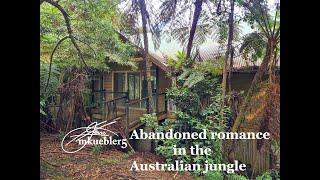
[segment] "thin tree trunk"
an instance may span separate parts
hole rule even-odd
[[[228,85],[229,93],[231,93],[232,89],[231,85],[231,81],[233,66],[233,62],[234,52],[234,48],[232,47],[230,59],[229,71],[228,78]]]
[[[202,1],[204,0],[196,0],[195,5],[195,9],[193,17],[192,27],[191,28],[188,42],[187,47],[186,59],[190,58],[191,50],[192,50],[193,40],[194,38],[197,25],[197,23],[199,19],[202,9]]]
[[[152,92],[151,77],[151,73],[150,71],[152,63],[151,62],[147,56],[148,56],[148,41],[146,23],[147,25],[147,17],[146,19],[147,14],[145,0],[139,0],[139,3],[142,20],[143,33],[144,43],[143,59],[145,62],[145,75],[147,82],[147,94],[148,98],[147,109],[148,113],[152,113],[153,111],[153,105]]]
[[[221,117],[222,121],[220,122],[223,122],[224,116],[223,108],[225,105],[226,88],[227,80],[227,75],[228,63],[229,55],[232,47],[233,35],[234,25],[233,21],[234,22],[233,18],[234,14],[234,0],[230,0],[231,11],[229,14],[229,18],[228,23],[229,21],[229,27],[228,40],[227,49],[225,54],[224,65],[223,73],[222,86],[222,90],[221,105],[221,109],[220,114],[221,112]]]
[[[275,49],[275,44],[274,40],[270,39],[269,38],[266,52],[267,52],[258,70],[255,75],[250,87],[247,93],[246,97],[241,105],[239,114],[238,114],[233,126],[232,131],[233,132],[237,132],[240,126],[242,121],[244,120],[245,110],[246,110],[249,103],[250,97],[251,97],[253,92],[256,90],[257,86],[262,80],[263,76],[267,73],[268,65],[271,59],[272,59],[273,53]]]

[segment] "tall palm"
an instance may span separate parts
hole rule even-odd
[[[157,30],[157,27],[152,24],[153,18],[153,14],[155,14],[153,11],[153,7],[151,3],[150,4],[146,4],[145,0],[133,0],[131,1],[126,1],[124,2],[127,6],[123,14],[123,21],[121,33],[129,35],[130,37],[134,37],[135,44],[139,47],[141,46],[140,33],[141,26],[142,26],[143,44],[142,48],[140,48],[145,64],[145,75],[147,83],[147,95],[148,97],[147,110],[149,113],[153,112],[154,107],[153,106],[152,90],[151,77],[151,71],[150,71],[152,64],[148,56],[149,51],[148,32],[151,32],[152,37],[155,48],[158,48],[160,43],[159,34]],[[138,20],[141,16],[141,21]]]
[[[203,43],[206,39],[207,34],[212,33],[211,24],[203,22],[201,19],[205,20],[209,20],[205,13],[203,13],[203,3],[208,1],[202,0],[197,0],[193,3],[191,0],[187,1],[177,0],[164,0],[160,7],[160,11],[158,21],[158,26],[162,31],[168,23],[170,25],[169,30],[164,32],[168,32],[173,38],[178,40],[185,47],[186,51],[186,59],[190,58],[193,47],[194,39],[199,44]],[[202,23],[199,26],[199,21]],[[205,16],[207,18],[201,18]],[[194,5],[194,10],[192,9]]]
[[[231,51],[232,47],[234,28],[234,0],[230,0],[230,11],[228,21],[228,38],[227,49],[225,54],[224,63],[223,73],[222,86],[222,95],[221,102],[222,100],[221,111],[221,115],[222,119],[221,122],[225,121],[224,120],[224,113],[223,111],[225,104],[226,87],[227,83],[226,84],[227,78],[227,72],[229,56]],[[231,60],[232,62],[232,59]]]
[[[149,113],[152,112],[153,112],[153,103],[152,94],[151,77],[151,73],[150,71],[152,63],[151,63],[150,59],[147,58],[148,52],[148,42],[147,29],[146,24],[147,26],[147,14],[145,0],[139,0],[139,5],[141,14],[142,22],[144,45],[143,58],[145,62],[145,70],[147,82],[147,86],[148,100],[148,107],[147,109]]]

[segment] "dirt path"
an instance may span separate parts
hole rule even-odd
[[[153,171],[143,172],[135,172],[129,171],[133,161],[140,163],[145,163],[164,162],[164,159],[150,153],[136,153],[130,154],[115,150],[105,150],[99,155],[93,155],[90,149],[83,150],[75,154],[70,154],[64,153],[60,147],[60,142],[57,138],[46,136],[41,137],[40,147],[41,167],[40,169],[41,179],[103,179],[107,180],[124,179],[129,180],[138,179],[162,179],[166,180],[177,179],[189,180],[193,179],[190,173],[184,173],[182,174],[174,172]]]

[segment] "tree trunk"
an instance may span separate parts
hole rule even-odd
[[[145,77],[147,81],[147,94],[148,98],[147,107],[147,111],[148,113],[152,113],[153,111],[153,105],[152,92],[151,77],[151,73],[150,71],[152,64],[148,57],[148,40],[146,24],[147,24],[147,14],[145,0],[139,0],[139,3],[142,20],[143,33],[144,43],[143,59],[145,62]]]
[[[188,42],[187,47],[186,59],[190,58],[191,51],[193,43],[193,40],[194,38],[197,25],[197,23],[199,19],[202,9],[202,0],[196,0],[195,5],[195,9],[193,17],[192,27],[191,28]]]
[[[275,48],[275,42],[273,39],[269,39],[268,42],[266,52],[266,54],[258,70],[255,75],[250,87],[244,100],[240,108],[240,111],[234,123],[232,130],[232,132],[237,132],[240,126],[242,121],[244,120],[245,112],[247,108],[250,98],[251,97],[253,92],[255,92],[256,89],[258,84],[262,81],[263,76],[267,73],[268,65],[270,61],[272,58]]]
[[[227,49],[225,54],[224,65],[223,73],[222,86],[222,92],[221,105],[221,109],[220,114],[221,112],[221,118],[223,122],[224,117],[223,108],[225,105],[226,88],[227,80],[227,76],[228,62],[229,56],[232,46],[233,36],[234,22],[233,18],[234,14],[234,0],[230,0],[231,12],[229,13],[229,17],[228,21],[229,25],[228,40]]]
[[[230,94],[232,90],[231,83],[232,71],[233,67],[233,63],[234,51],[234,47],[232,47],[230,59],[229,71],[228,78],[228,86],[229,92]]]

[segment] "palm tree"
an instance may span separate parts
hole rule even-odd
[[[151,73],[150,69],[152,65],[151,61],[148,57],[149,48],[148,43],[148,32],[152,33],[151,34],[155,49],[158,48],[160,43],[160,35],[156,25],[152,24],[153,20],[153,16],[154,14],[152,4],[146,4],[145,0],[134,0],[132,1],[124,2],[126,5],[125,10],[123,14],[123,21],[121,29],[120,34],[127,34],[131,37],[134,37],[133,42],[138,46],[141,51],[145,65],[145,75],[147,83],[147,94],[148,98],[147,109],[148,113],[154,112],[153,111],[152,85],[151,82]],[[140,31],[142,25],[143,47],[141,44]],[[141,16],[141,21],[138,20]]]
[[[195,4],[194,2],[195,8],[193,18],[192,24],[191,28],[188,42],[187,47],[186,57],[187,59],[190,58],[191,50],[196,29],[197,25],[202,9],[202,4],[203,0],[196,0]]]
[[[224,60],[223,76],[222,83],[222,95],[221,102],[222,100],[221,111],[222,122],[221,120],[222,123],[224,119],[224,114],[223,110],[225,105],[226,85],[227,85],[226,81],[227,79],[227,72],[229,55],[232,49],[232,45],[234,29],[234,0],[230,0],[230,7],[231,9],[229,14],[228,23],[229,27],[228,34],[228,39],[227,48]],[[230,63],[232,60],[231,58]],[[231,57],[233,57],[232,55]]]
[[[276,5],[276,9],[274,18],[273,20],[269,12],[269,11],[265,2],[257,0],[252,1],[244,2],[243,1],[242,5],[247,11],[247,18],[252,22],[256,23],[261,32],[255,35],[256,39],[242,48],[247,47],[253,43],[261,42],[261,39],[264,39],[265,43],[265,55],[260,66],[255,75],[242,105],[232,128],[232,131],[235,132],[239,130],[240,125],[244,118],[245,111],[249,103],[250,98],[253,92],[257,89],[258,85],[262,80],[263,76],[268,73],[268,69],[273,68],[270,64],[274,65],[276,60],[275,56],[280,42],[280,27],[278,19],[278,14],[280,11],[279,4]],[[246,37],[252,37],[253,35]]]
[[[147,29],[146,24],[147,26],[147,12],[146,7],[145,0],[139,0],[139,6],[141,14],[142,22],[142,24],[144,44],[143,58],[145,62],[145,70],[147,82],[147,86],[148,102],[148,108],[147,106],[148,113],[154,112],[153,111],[153,106],[152,91],[151,78],[151,74],[150,69],[152,64],[150,60],[150,59],[147,58],[148,52],[148,42]]]
[[[202,13],[203,3],[206,0],[197,0],[193,3],[192,1],[172,0],[166,0],[161,4],[160,9],[159,17],[157,22],[159,29],[160,27],[162,31],[169,22],[171,31],[165,31],[180,42],[186,49],[186,59],[190,58],[193,47],[194,40],[196,39],[198,45],[202,43],[207,39],[205,37],[212,32],[211,26],[208,22],[206,25],[203,21],[200,26],[198,23],[203,16],[206,21],[208,18],[206,14]],[[192,6],[194,5],[193,15],[191,15],[192,11]],[[187,12],[190,12],[189,19],[185,18],[188,17]]]

